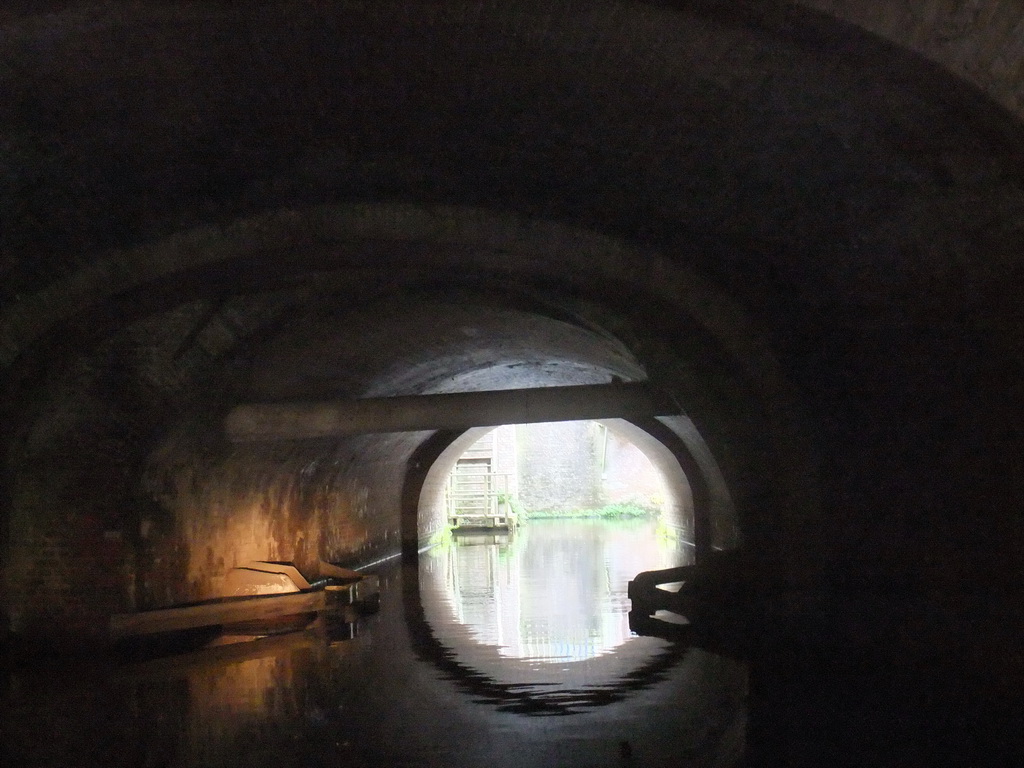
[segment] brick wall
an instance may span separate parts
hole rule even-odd
[[[660,474],[645,455],[631,442],[609,431],[605,438],[602,492],[603,501],[608,504],[621,503],[633,503],[646,508],[660,508],[668,496]]]
[[[518,427],[520,500],[527,510],[567,510],[601,506],[601,485],[598,446],[601,428],[593,422],[561,422],[552,424],[522,425]]]

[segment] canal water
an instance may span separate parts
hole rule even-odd
[[[649,520],[552,519],[534,521],[518,529],[514,536],[464,535],[425,554],[421,571],[421,597],[442,641],[468,644],[493,652],[493,663],[504,668],[510,660],[537,670],[541,676],[552,674],[551,663],[565,669],[570,665],[609,655],[624,659],[653,654],[660,641],[631,637],[627,617],[629,606],[625,585],[640,571],[672,567],[686,561],[690,552],[659,536],[655,523]]]
[[[688,562],[689,551],[660,535],[651,521],[545,520],[524,525],[512,537],[462,537],[422,554],[418,565],[393,560],[380,566],[381,610],[351,623],[322,620],[304,630],[128,663],[11,670],[2,693],[4,765],[147,766],[672,766],[737,764],[744,747],[747,670],[737,660],[629,633],[626,583],[636,572]]]

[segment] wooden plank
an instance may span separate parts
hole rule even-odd
[[[241,567],[246,569],[263,572],[284,575],[291,579],[299,591],[309,590],[312,587],[306,579],[291,562],[263,561],[250,561]]]
[[[114,640],[132,636],[176,631],[263,619],[269,619],[322,610],[326,604],[326,596],[323,590],[290,594],[248,597],[126,614],[114,614],[110,620],[110,636]]]
[[[324,577],[343,580],[349,582],[361,580],[365,576],[357,571],[339,566],[325,561],[321,559],[319,562],[319,576]]]
[[[357,581],[346,584],[336,585],[329,585],[324,589],[328,594],[328,605],[337,604],[341,605],[362,603],[370,600],[379,595],[379,578],[374,575],[367,575],[362,577]]]

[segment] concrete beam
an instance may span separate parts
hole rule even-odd
[[[359,434],[467,428],[507,424],[615,418],[632,419],[680,414],[680,410],[669,397],[644,383],[614,383],[609,384],[391,397],[329,402],[247,404],[236,406],[225,419],[225,432],[235,442],[317,438]]]

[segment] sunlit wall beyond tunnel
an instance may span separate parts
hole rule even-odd
[[[603,507],[612,515],[617,504],[653,514],[671,535],[695,547],[693,496],[689,480],[671,450],[640,428],[622,419],[595,422],[569,422],[472,429],[455,440],[438,456],[423,482],[419,507],[420,547],[451,527],[473,525],[471,514],[481,518],[479,525],[488,525],[488,515],[517,518],[519,523],[542,517],[570,516],[588,511],[596,516]],[[465,490],[459,488],[460,465],[469,472]],[[470,507],[486,503],[487,513],[477,512]],[[631,438],[642,441],[641,448]]]

